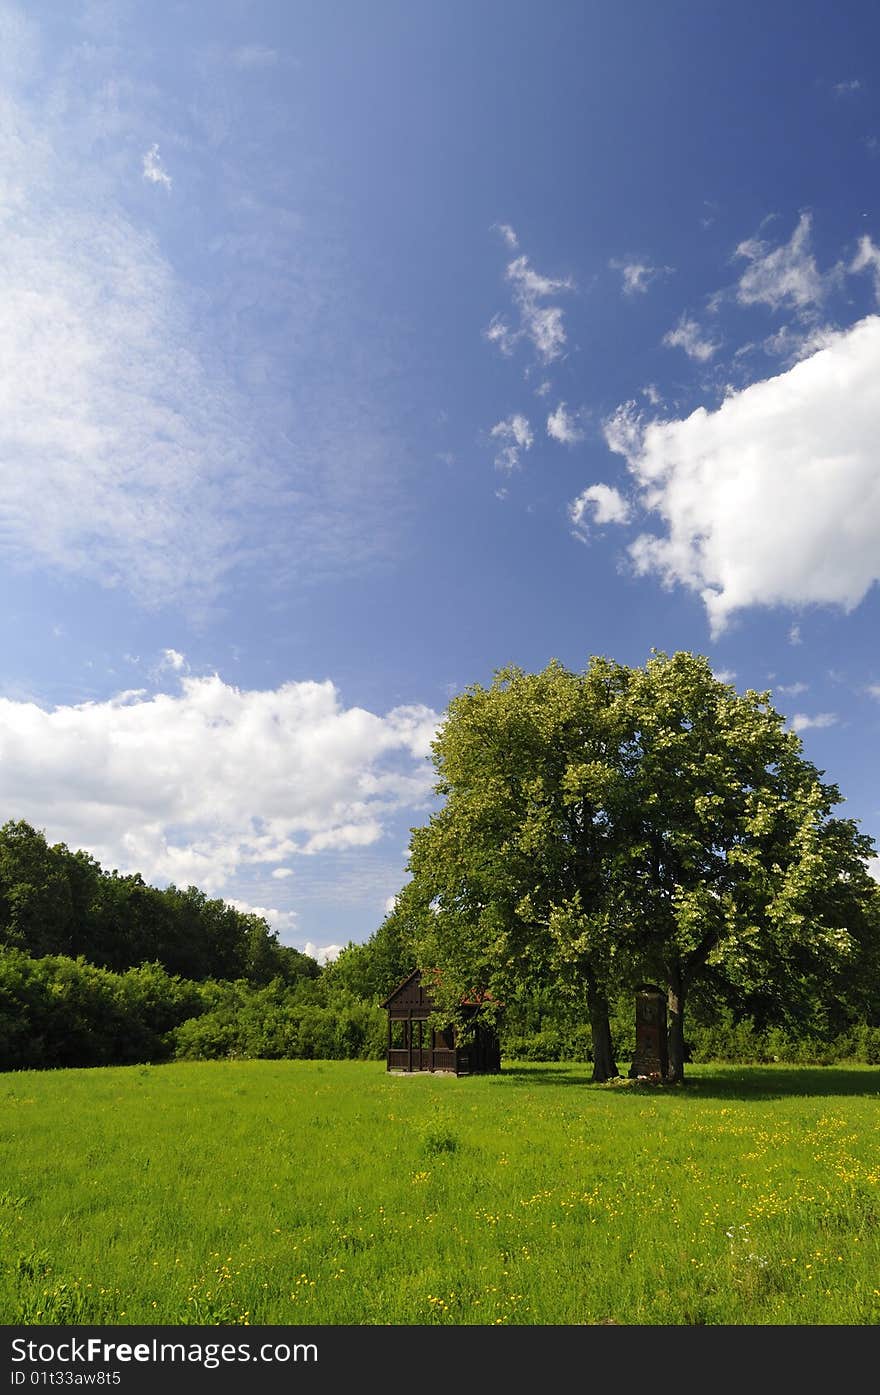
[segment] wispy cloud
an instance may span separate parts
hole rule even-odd
[[[10,466],[0,473],[0,552],[23,568],[72,573],[127,591],[147,606],[185,600],[195,616],[214,604],[235,570],[282,581],[361,569],[393,550],[404,500],[399,484],[405,449],[365,362],[337,253],[318,216],[304,233],[301,212],[267,204],[240,176],[229,130],[221,163],[214,128],[223,115],[222,82],[239,82],[227,59],[188,94],[193,108],[184,112],[169,93],[143,89],[117,70],[119,49],[84,45],[45,59],[27,21],[5,8],[0,65],[10,67],[0,95],[0,204],[5,220],[0,276],[0,457]],[[144,190],[163,183],[159,152],[165,131],[194,122],[186,145],[193,204],[207,186],[222,217],[203,250],[223,294],[208,298],[176,272],[155,232],[156,200],[133,195],[132,164],[140,171],[145,148]],[[269,104],[254,98],[249,109],[269,157],[282,135],[271,130]],[[372,346],[387,368],[394,352],[378,325]],[[211,103],[211,137],[202,137],[198,117]],[[323,368],[316,374],[315,343],[324,346]]]
[[[797,681],[790,684],[779,684],[776,688],[777,692],[790,696],[799,696],[808,690],[809,685],[802,681]]]
[[[158,144],[153,144],[147,152],[143,155],[142,160],[143,178],[149,182],[160,185],[170,190],[172,186],[172,179],[163,167],[159,154]]]
[[[514,229],[508,223],[499,223],[492,226],[496,230],[510,249],[515,250],[519,248],[519,243],[517,235]]]
[[[509,356],[522,341],[530,342],[542,363],[550,363],[562,356],[567,340],[563,311],[560,305],[549,303],[561,293],[574,289],[571,280],[547,277],[534,270],[527,256],[521,254],[508,264],[505,275],[511,286],[512,297],[517,314],[517,322],[513,327],[503,315],[495,315],[483,334],[505,354]]]
[[[628,259],[612,259],[608,265],[621,273],[623,294],[630,297],[646,293],[653,282],[664,276],[671,274],[673,268],[656,266],[649,262],[633,258]]]
[[[499,445],[495,458],[496,468],[510,472],[519,466],[521,453],[531,448],[534,438],[528,419],[524,415],[516,413],[494,425],[489,434]]]
[[[874,243],[869,235],[863,235],[860,240],[857,253],[850,265],[849,269],[851,273],[858,273],[864,271],[868,271],[873,275],[875,294],[879,304],[880,302],[880,248]]]
[[[276,66],[279,61],[279,54],[276,50],[268,46],[256,43],[251,43],[239,47],[232,51],[231,58],[235,67],[246,70],[263,70]]]
[[[662,342],[665,347],[680,348],[691,358],[699,362],[706,362],[715,354],[719,347],[719,343],[707,335],[693,318],[683,313],[676,327],[664,334]]]
[[[820,729],[836,725],[839,719],[835,713],[820,713],[811,715],[796,712],[791,719],[790,725],[794,731],[799,732],[814,728]]]
[[[750,263],[738,281],[737,298],[742,305],[764,304],[774,309],[786,306],[802,312],[816,306],[825,299],[830,277],[820,274],[811,246],[812,217],[806,212],[801,215],[789,242],[773,248],[760,239],[746,239],[737,246],[735,256]]]

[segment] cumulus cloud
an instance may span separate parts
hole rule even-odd
[[[574,289],[569,280],[546,277],[534,270],[526,256],[520,255],[509,263],[506,269],[506,278],[511,286],[512,296],[518,315],[518,324],[514,328],[501,315],[495,315],[483,335],[505,354],[510,355],[519,343],[526,339],[532,344],[542,362],[549,363],[559,358],[563,352],[567,340],[562,307],[547,302],[562,292]]]
[[[272,929],[278,932],[280,938],[289,937],[296,928],[298,917],[296,911],[288,911],[252,905],[242,900],[230,899],[228,903],[244,914],[259,916],[266,921]]]
[[[575,535],[585,541],[588,535],[590,522],[599,527],[611,524],[625,524],[630,520],[631,512],[629,504],[616,488],[601,483],[587,487],[569,506],[568,513]]]
[[[719,347],[719,343],[707,336],[696,321],[685,313],[683,313],[676,327],[665,334],[662,340],[664,347],[681,347],[689,357],[700,362],[705,362],[713,356]]]
[[[691,588],[702,597],[714,634],[721,633],[734,611],[757,605],[833,604],[852,611],[880,575],[880,472],[877,465],[880,436],[880,318],[872,316],[830,337],[826,347],[784,373],[731,394],[716,411],[698,410],[684,420],[641,422],[630,403],[605,425],[609,447],[625,456],[642,491],[640,503],[660,516],[666,527],[665,535],[641,535],[630,549],[636,569]]]
[[[180,672],[187,666],[185,656],[178,651],[172,648],[166,648],[161,651],[161,657],[158,666],[159,670],[171,670],[175,672]]]
[[[158,144],[153,144],[147,152],[142,156],[142,166],[144,179],[155,184],[159,184],[170,190],[172,186],[172,180],[162,165],[160,157]]]
[[[495,458],[495,467],[509,472],[519,467],[521,452],[531,449],[534,438],[528,419],[523,414],[514,414],[498,423],[491,429],[490,436],[500,443]]]
[[[785,306],[802,311],[821,302],[826,294],[827,280],[820,274],[810,247],[812,220],[808,213],[803,212],[789,242],[772,249],[759,239],[746,239],[738,245],[735,256],[750,263],[738,282],[737,299],[744,305],[763,303],[775,309]]]
[[[276,865],[323,851],[361,848],[378,841],[393,810],[423,807],[431,787],[429,752],[438,714],[423,706],[398,706],[382,716],[358,707],[345,708],[332,682],[294,682],[266,691],[242,691],[214,677],[182,677],[178,695],[127,692],[107,701],[44,709],[33,703],[0,698],[0,802],[4,808],[46,830],[49,837],[91,851],[105,867],[142,872],[149,880],[194,883],[212,893],[229,893],[239,869]]]
[[[564,402],[560,402],[555,411],[548,415],[546,426],[548,436],[562,444],[574,444],[582,440],[584,435],[583,430],[577,425],[577,418],[568,412]]]
[[[337,959],[345,946],[333,944],[321,947],[308,940],[303,947],[303,953],[314,959],[320,964],[324,965]]]
[[[799,732],[813,728],[826,728],[836,724],[838,720],[837,715],[832,713],[819,713],[811,716],[803,713],[796,713],[791,719],[790,725],[794,731]]]

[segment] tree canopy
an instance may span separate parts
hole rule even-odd
[[[551,985],[558,995],[583,1004],[592,1026],[594,1079],[617,1074],[607,1014],[609,997],[646,979],[659,980],[669,989],[670,1079],[683,1076],[685,1004],[692,990],[709,979],[724,985],[728,998],[763,995],[766,1010],[791,1011],[799,995],[822,985],[844,992],[878,950],[877,888],[866,868],[874,846],[852,821],[832,815],[842,795],[805,757],[800,740],[762,692],[739,692],[715,677],[706,657],[655,653],[642,669],[595,656],[580,674],[554,661],[539,674],[504,668],[487,688],[476,684],[452,700],[432,748],[443,807],[411,837],[409,902],[422,907],[415,936],[420,965],[438,970],[447,1012],[478,984],[499,1000],[530,985]]]

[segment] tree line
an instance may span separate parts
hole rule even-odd
[[[47,842],[45,834],[20,819],[0,827],[0,1069],[109,1065],[161,1060],[245,1056],[355,1057],[380,1055],[384,1042],[384,1017],[375,1002],[351,991],[343,972],[325,971],[313,958],[280,943],[264,919],[207,896],[195,886],[154,888],[140,876],[106,872],[90,854]]]

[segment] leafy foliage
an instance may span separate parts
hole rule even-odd
[[[582,1003],[590,1018],[596,1079],[615,1074],[608,1002],[645,980],[661,980],[669,989],[671,1079],[683,1074],[685,1002],[706,989],[768,1022],[806,1018],[821,993],[869,1006],[880,944],[878,889],[866,870],[874,846],[852,821],[832,816],[841,795],[803,755],[801,742],[762,692],[739,693],[715,677],[705,657],[656,654],[639,670],[594,656],[584,673],[572,673],[555,661],[539,674],[502,669],[488,689],[476,684],[452,701],[432,750],[443,808],[412,835],[410,902],[420,907],[416,934],[420,965],[437,969],[446,1013],[481,984],[501,1001],[543,984],[567,1007]]]

